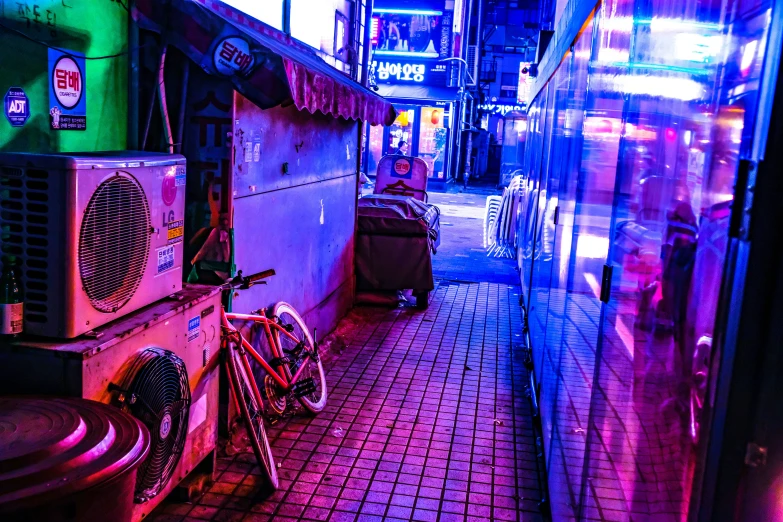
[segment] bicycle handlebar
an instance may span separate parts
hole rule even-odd
[[[248,276],[243,276],[241,269],[235,277],[226,282],[219,287],[224,290],[239,288],[237,289],[246,289],[264,279],[272,276],[276,274],[275,269],[270,269]],[[261,282],[261,284],[266,284],[265,282]]]
[[[269,269],[246,277],[245,279],[249,282],[254,282],[276,275],[275,269]]]

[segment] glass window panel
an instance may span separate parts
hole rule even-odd
[[[383,155],[383,139],[385,127],[378,125],[370,127],[369,136],[368,161],[368,175],[372,176],[376,175],[378,163]]]
[[[321,50],[333,56],[336,2],[332,0],[290,0],[290,27],[292,36],[317,50]]]
[[[396,154],[413,155],[413,133],[416,116],[416,108],[411,106],[397,106],[398,116],[390,128],[387,146],[387,154]]]
[[[418,157],[422,158],[428,164],[430,177],[443,179],[444,175],[445,155],[448,132],[446,125],[447,109],[442,107],[421,107],[421,121],[419,129],[419,136]]]
[[[264,0],[262,3],[257,0],[223,0],[223,2],[279,30],[283,30],[283,18],[284,0]]]

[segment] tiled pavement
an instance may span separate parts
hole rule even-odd
[[[488,257],[482,245],[483,237],[483,219],[487,195],[471,193],[431,193],[429,201],[441,208],[441,244],[437,253],[433,258],[433,270],[436,277],[462,281],[492,282],[513,285],[518,284],[518,275],[515,269],[515,261],[506,258]]]
[[[210,491],[197,504],[167,503],[152,517],[156,521],[404,520],[431,521],[493,520],[540,521],[538,467],[527,386],[528,379],[521,351],[521,322],[518,287],[506,284],[440,281],[429,309],[423,312],[408,308],[354,310],[337,331],[344,348],[328,365],[329,401],[325,410],[315,418],[298,414],[270,430],[273,448],[281,467],[281,489],[268,498],[259,496],[259,482],[249,453],[219,460],[219,476]],[[481,280],[482,265],[474,267],[473,280]]]

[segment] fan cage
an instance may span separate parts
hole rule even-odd
[[[131,414],[143,422],[150,432],[150,451],[148,456],[138,469],[134,499],[136,503],[143,503],[159,494],[167,485],[179,461],[184,449],[188,430],[191,395],[185,363],[173,352],[159,348],[148,348],[139,354],[127,375],[130,382],[124,387],[127,397],[125,401]]]
[[[85,210],[81,224],[78,250],[79,268],[83,287],[93,307],[100,312],[113,313],[123,307],[134,295],[140,284],[146,268],[149,251],[150,212],[147,198],[142,187],[137,180],[128,174],[118,172],[97,186]]]

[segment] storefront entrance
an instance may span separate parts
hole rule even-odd
[[[394,104],[399,116],[392,125],[387,127],[372,126],[367,137],[367,150],[365,168],[368,175],[375,176],[378,162],[384,155],[398,153],[422,158],[428,165],[430,178],[435,181],[448,181],[449,155],[448,141],[452,104],[448,102],[434,102],[430,100]]]

